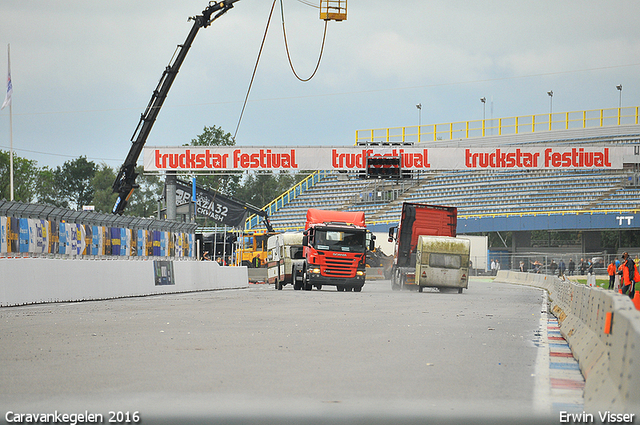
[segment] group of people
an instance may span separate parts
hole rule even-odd
[[[490,267],[491,273],[493,276],[497,275],[497,273],[500,269],[500,264],[498,260],[496,260],[492,259],[491,262]]]
[[[635,294],[635,283],[640,281],[640,274],[638,271],[637,261],[632,260],[628,253],[624,252],[621,257],[622,261],[616,259],[611,261],[607,269],[609,277],[609,284],[608,289],[615,289],[615,285],[616,275],[620,276],[621,284],[621,292],[633,299]]]
[[[231,265],[232,263],[232,258],[229,256],[227,256],[226,261],[223,257],[219,256],[214,260],[220,265],[223,266]],[[213,259],[208,250],[203,252],[201,260],[204,261],[212,261]]]

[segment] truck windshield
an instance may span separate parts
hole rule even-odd
[[[351,252],[355,252],[360,253],[365,252],[365,232],[361,230],[329,230],[331,229],[322,230],[318,229],[315,233],[315,248],[319,250]]]

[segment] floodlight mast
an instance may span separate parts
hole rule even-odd
[[[178,46],[170,63],[165,69],[147,107],[141,117],[137,127],[131,139],[132,143],[130,150],[112,186],[113,192],[119,194],[112,211],[115,214],[122,215],[130,197],[135,189],[139,187],[135,182],[137,175],[135,171],[136,164],[161,108],[184,60],[200,28],[205,28],[233,7],[233,4],[240,0],[225,0],[219,2],[213,1],[209,2],[209,6],[199,15],[189,18],[189,21],[193,20],[194,24],[184,43]]]

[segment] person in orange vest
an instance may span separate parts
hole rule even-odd
[[[615,261],[613,260],[612,259],[607,269],[609,277],[609,284],[608,289],[614,289],[616,270]]]
[[[634,291],[635,282],[640,281],[640,274],[633,260],[629,256],[627,252],[622,254],[623,264],[621,265],[622,271],[622,293],[629,295],[630,298],[633,299],[635,290]]]

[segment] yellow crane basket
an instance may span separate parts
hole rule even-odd
[[[346,20],[347,14],[347,0],[320,0],[320,19],[327,21],[331,20],[340,21]]]

